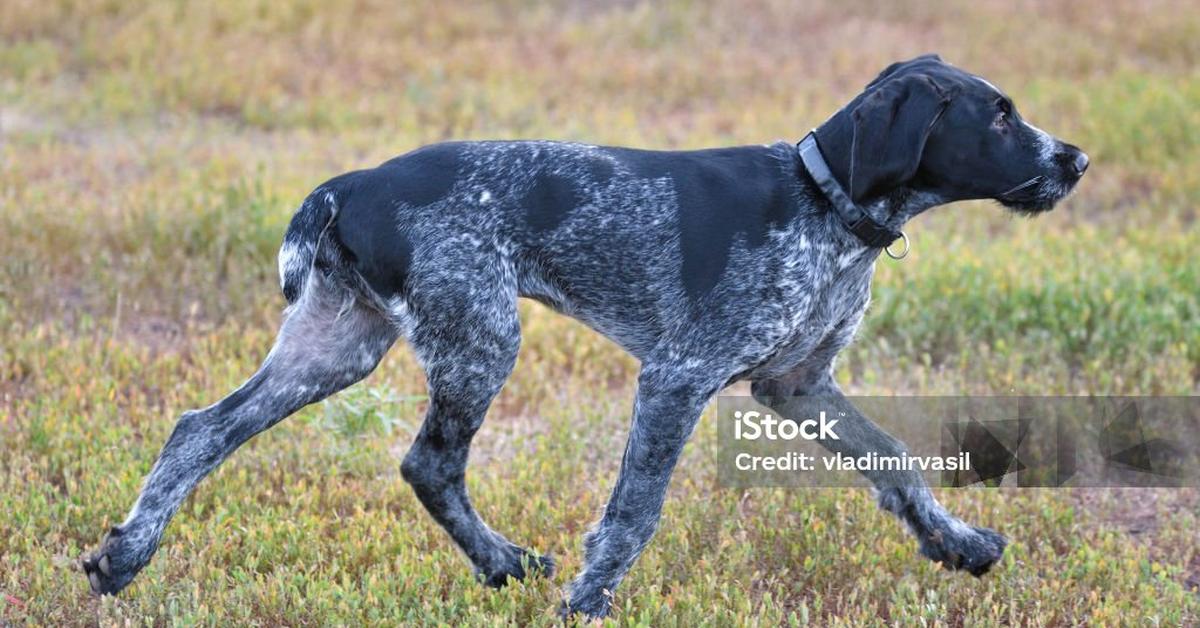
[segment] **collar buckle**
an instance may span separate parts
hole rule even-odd
[[[894,231],[885,227],[864,213],[857,221],[850,223],[843,222],[850,231],[869,247],[886,249],[897,240],[905,237],[903,231]]]

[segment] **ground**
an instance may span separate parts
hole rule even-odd
[[[74,562],[123,516],[178,414],[217,400],[251,373],[269,348],[283,306],[273,258],[290,214],[309,190],[327,178],[444,138],[550,138],[666,149],[799,140],[891,62],[931,50],[1005,88],[1029,120],[1087,149],[1093,164],[1076,194],[1053,213],[1033,220],[1012,218],[992,203],[943,207],[909,225],[914,251],[904,262],[881,261],[866,325],[838,365],[839,380],[854,394],[1197,394],[1200,390],[1200,229],[1200,10],[1187,2],[807,3],[462,3],[86,2],[15,0],[0,4],[0,510],[0,624],[551,624],[565,583],[580,568],[582,534],[599,513],[615,475],[630,411],[636,363],[597,335],[532,303],[522,306],[524,344],[517,367],[477,440],[467,483],[484,517],[514,540],[557,556],[560,574],[497,591],[481,587],[399,477],[399,462],[422,415],[424,379],[407,347],[398,346],[368,381],[256,438],[200,486],[171,525],[153,562],[120,598],[93,598]],[[724,490],[715,484],[716,429],[710,411],[684,455],[658,535],[621,588],[611,622],[619,625],[868,624],[1193,624],[1200,621],[1200,524],[1195,491],[957,490],[939,494],[951,510],[1012,539],[1004,560],[983,580],[945,573],[916,556],[915,546],[864,490]]]

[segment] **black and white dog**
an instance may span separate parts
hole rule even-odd
[[[672,470],[705,405],[723,386],[749,379],[756,399],[780,409],[797,396],[841,397],[830,365],[864,318],[875,260],[910,218],[934,206],[963,199],[994,199],[1020,213],[1047,211],[1070,191],[1089,165],[1086,154],[1025,122],[1004,93],[986,81],[927,55],[888,67],[858,96],[800,143],[673,152],[538,141],[440,143],[419,149],[374,168],[341,175],[316,188],[294,215],[279,255],[282,288],[289,304],[277,341],[258,372],[229,396],[208,408],[183,413],[128,516],[82,564],[94,592],[120,591],[150,559],[169,520],[196,484],[244,442],[298,410],[364,378],[401,335],[408,340],[428,374],[429,405],[424,424],[400,468],[421,501],[491,586],[553,569],[553,562],[515,545],[481,521],[466,493],[464,476],[470,442],[514,364],[520,341],[517,299],[529,297],[583,322],[622,346],[642,362],[631,428],[615,488],[599,522],[586,539],[586,566],[572,584],[566,611],[597,617],[607,614],[613,592],[655,532]],[[969,526],[944,510],[917,476],[872,474],[882,506],[906,522],[928,558],[979,576],[1001,557],[1006,540],[994,531]],[[836,445],[847,454],[901,454],[904,447],[847,404]]]

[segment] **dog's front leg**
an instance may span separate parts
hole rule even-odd
[[[989,529],[970,526],[946,511],[937,501],[918,471],[871,470],[862,472],[877,488],[880,506],[901,518],[919,541],[922,555],[951,569],[961,569],[980,577],[1002,556],[1007,541],[1003,536]],[[830,451],[857,458],[873,452],[881,456],[899,456],[906,453],[906,446],[879,427],[846,399],[826,369],[817,373],[812,384],[801,381],[756,381],[752,390],[757,399],[786,417],[813,416],[820,411],[838,415],[837,433],[839,440],[824,439],[819,442]]]
[[[606,616],[612,603],[613,592],[654,534],[659,520],[666,490],[677,460],[705,405],[720,386],[709,374],[690,376],[672,368],[646,365],[642,370],[633,415],[632,426],[623,457],[619,476],[602,518],[585,540],[585,563],[583,571],[571,585],[569,602],[562,608],[565,614],[579,613],[594,618]]]

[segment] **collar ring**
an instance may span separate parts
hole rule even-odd
[[[911,249],[909,237],[901,230],[899,234],[904,246],[903,250],[898,253],[893,252],[891,248],[894,242],[886,246],[884,249],[887,255],[894,260],[900,260],[906,258]]]

